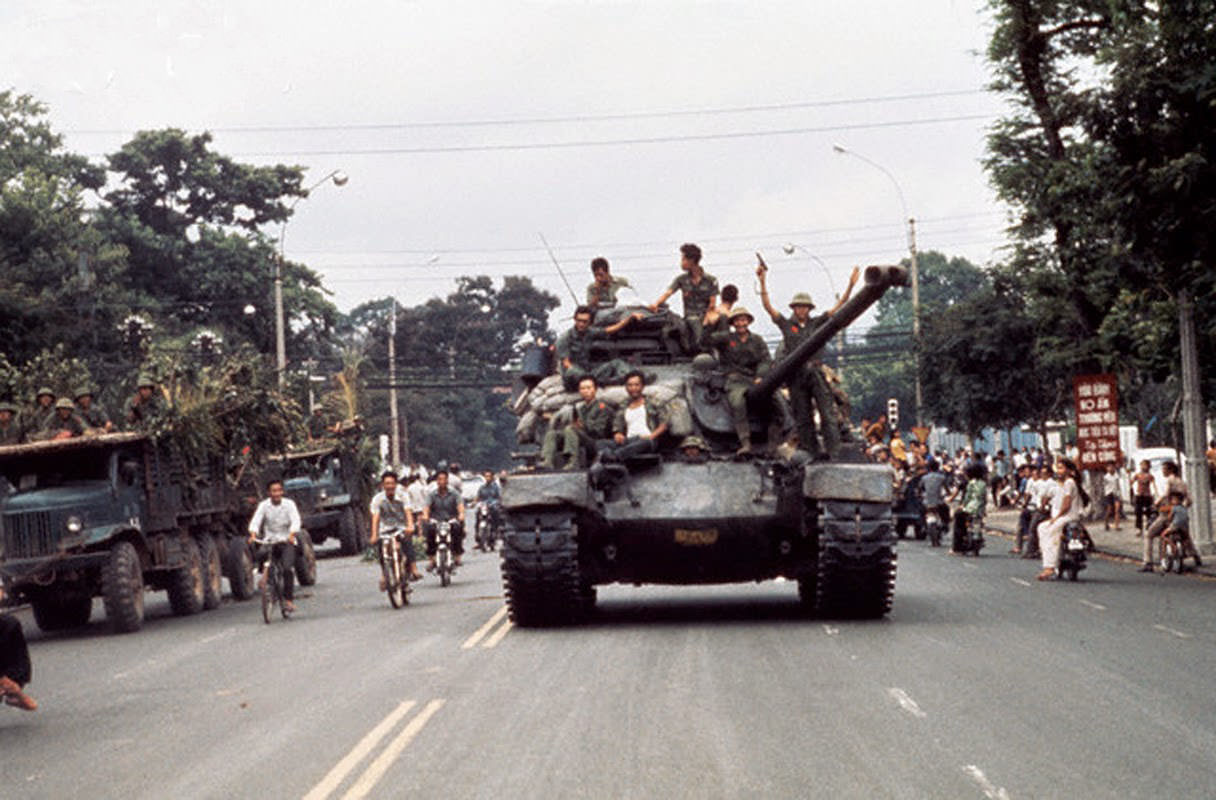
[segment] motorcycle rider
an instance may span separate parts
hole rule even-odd
[[[945,499],[945,488],[950,477],[942,472],[939,463],[936,459],[930,459],[928,463],[928,472],[920,478],[920,485],[922,490],[923,504],[926,511],[935,511],[939,516],[943,530],[949,530],[950,514],[950,508]]]
[[[988,488],[985,469],[981,462],[973,462],[968,464],[964,471],[967,481],[963,491],[963,500],[955,515],[951,554],[962,554],[967,533],[967,525],[973,520],[982,520],[985,513]],[[982,542],[982,530],[979,536]]]
[[[438,470],[435,475],[435,490],[431,493],[428,504],[422,512],[423,526],[426,539],[426,551],[429,559],[427,571],[434,571],[436,564],[437,542],[437,524],[456,520],[452,533],[452,550],[454,557],[454,566],[460,567],[463,553],[465,510],[461,495],[449,489],[448,482],[449,476],[445,470]]]
[[[492,470],[484,470],[483,475],[484,483],[478,488],[476,499],[479,504],[484,504],[485,511],[489,514],[490,524],[493,529],[497,530],[501,525],[501,490]]]
[[[401,545],[406,557],[410,580],[419,580],[423,577],[418,570],[414,556],[411,535],[415,529],[413,513],[409,507],[405,492],[399,491],[397,472],[388,469],[381,475],[381,491],[374,496],[370,504],[371,521],[369,545],[375,549],[381,532],[387,536],[401,536]],[[382,577],[380,587],[382,591],[386,588]]]
[[[1076,480],[1077,469],[1074,463],[1067,459],[1059,459],[1054,466],[1057,488],[1051,498],[1051,515],[1049,519],[1039,524],[1037,528],[1039,547],[1042,554],[1042,569],[1036,578],[1041,581],[1051,580],[1058,575],[1059,552],[1062,534],[1068,523],[1081,519],[1084,505],[1088,503],[1089,498]]]

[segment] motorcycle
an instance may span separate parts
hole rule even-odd
[[[452,544],[454,537],[452,528],[457,524],[455,519],[437,523],[436,538],[436,565],[435,570],[440,579],[441,586],[445,587],[449,586],[455,569],[453,561]]]
[[[1059,563],[1057,574],[1061,575],[1067,575],[1070,581],[1077,581],[1079,572],[1086,568],[1087,552],[1091,545],[1090,537],[1081,523],[1073,521],[1065,526],[1061,541]]]
[[[985,543],[983,535],[983,518],[967,515],[962,532],[958,528],[958,522],[955,523],[955,529],[952,543],[954,552],[961,555],[972,554],[978,556]]]
[[[941,517],[936,509],[926,509],[924,520],[924,528],[931,546],[935,547],[940,546],[942,530],[942,521]]]
[[[501,537],[501,527],[498,521],[497,509],[490,503],[486,501],[479,501],[476,506],[475,545],[477,549],[486,552],[495,552],[498,541]]]

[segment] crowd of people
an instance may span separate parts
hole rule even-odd
[[[22,407],[10,400],[0,401],[0,446],[70,438],[93,433],[107,433],[117,430],[119,426],[97,400],[95,390],[89,386],[78,387],[70,396],[58,396],[50,386],[41,386],[36,393],[32,404]],[[121,423],[126,430],[137,430],[145,428],[151,424],[161,409],[156,383],[150,376],[140,376],[136,392],[127,405]]]
[[[1143,572],[1154,572],[1153,546],[1165,535],[1177,536],[1186,554],[1199,567],[1203,562],[1189,535],[1190,491],[1174,461],[1164,463],[1165,491],[1160,493],[1148,461],[1142,461],[1135,473],[1128,477],[1120,466],[1111,463],[1103,469],[1098,480],[1102,494],[1096,503],[1085,490],[1085,477],[1072,458],[1036,448],[1024,447],[1007,455],[1002,449],[991,455],[960,447],[953,455],[941,450],[930,453],[927,445],[912,438],[907,444],[898,430],[885,435],[885,423],[863,420],[862,427],[870,459],[893,466],[897,503],[909,503],[936,512],[945,524],[953,517],[956,534],[971,519],[984,517],[991,497],[991,507],[1019,510],[1019,519],[1010,554],[1041,561],[1040,581],[1057,577],[1060,541],[1066,525],[1088,518],[1102,519],[1105,530],[1119,530],[1125,520],[1123,497],[1133,511],[1136,536],[1143,539]],[[952,515],[951,502],[959,501]]]

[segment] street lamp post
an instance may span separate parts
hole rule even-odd
[[[840,294],[836,291],[830,270],[823,259],[803,246],[795,243],[787,243],[781,248],[786,255],[793,255],[795,251],[800,251],[819,264],[823,270],[832,294],[837,301],[840,299]],[[845,362],[845,348],[847,329],[842,329],[839,335],[837,370],[837,374],[843,374],[843,369]]]
[[[919,280],[914,218],[910,216],[902,188],[893,174],[882,165],[861,154],[846,148],[839,144],[833,144],[833,150],[838,154],[852,156],[877,169],[890,180],[896,191],[903,214],[903,219],[907,222],[913,318],[914,360],[914,398],[916,422],[918,427],[923,426],[922,409],[922,392],[919,351],[920,345],[920,319]]]
[[[347,183],[349,177],[340,170],[333,170],[308,188],[290,204],[287,216],[281,225],[277,258],[275,263],[274,288],[276,351],[276,366],[280,391],[285,387],[286,358],[285,341],[285,319],[282,290],[283,284],[283,270],[285,259],[285,235],[287,224],[297,204],[315,189],[327,181],[332,181],[335,186],[341,187]]]

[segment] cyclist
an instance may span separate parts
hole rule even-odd
[[[454,566],[460,566],[463,550],[465,510],[461,495],[448,487],[448,474],[446,470],[438,470],[435,475],[435,489],[431,494],[427,505],[422,512],[428,561],[428,571],[434,571],[436,564],[437,542],[437,524],[455,519],[457,523],[453,531],[452,551],[454,556]]]
[[[392,470],[386,470],[381,477],[381,491],[374,496],[370,504],[371,524],[369,543],[372,547],[376,547],[381,531],[387,536],[397,536],[406,555],[410,580],[418,580],[422,577],[416,566],[410,534],[414,531],[414,515],[407,503],[405,491],[398,491],[398,474]],[[382,577],[380,587],[382,591],[386,588]]]
[[[302,526],[299,511],[293,500],[284,497],[283,481],[274,478],[267,483],[267,497],[257,507],[248,527],[249,539],[251,543],[260,538],[271,544],[270,557],[278,560],[283,576],[283,609],[289,613],[295,610],[293,598],[294,565],[297,536]],[[263,572],[262,581],[267,579]]]

